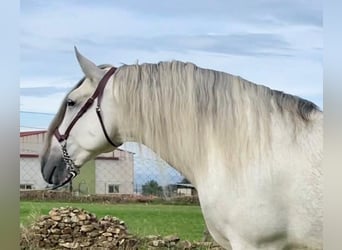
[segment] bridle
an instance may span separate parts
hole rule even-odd
[[[92,95],[81,108],[71,122],[63,134],[60,133],[57,126],[54,132],[54,135],[61,145],[63,157],[63,159],[69,172],[68,175],[63,182],[51,188],[54,189],[61,187],[68,183],[79,174],[79,168],[75,164],[69,155],[66,148],[68,138],[71,130],[79,119],[83,116],[93,104],[95,99],[97,98],[96,112],[104,134],[107,140],[110,144],[116,148],[121,146],[114,143],[110,138],[105,128],[101,108],[101,103],[103,95],[104,89],[110,77],[115,73],[116,69],[115,67],[111,67],[106,73],[100,81],[96,89]]]

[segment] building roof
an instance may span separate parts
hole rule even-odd
[[[45,130],[36,130],[34,131],[26,131],[20,132],[20,137],[23,137],[35,135],[42,134],[48,132]]]
[[[176,187],[190,188],[195,188],[192,184],[184,183],[178,183],[174,185],[178,186]]]

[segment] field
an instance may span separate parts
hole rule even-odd
[[[125,221],[130,232],[139,236],[156,235],[164,236],[173,234],[178,236],[182,239],[191,240],[201,240],[203,236],[203,232],[205,228],[203,217],[199,206],[191,205],[174,205],[152,204],[111,204],[89,203],[72,203],[50,202],[42,202],[20,201],[20,221],[23,226],[28,225],[36,217],[40,215],[47,214],[54,207],[68,206],[82,208],[92,213],[96,214],[98,218],[108,215],[117,217]]]

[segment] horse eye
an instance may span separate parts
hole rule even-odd
[[[75,104],[75,102],[73,100],[69,99],[67,101],[67,106],[74,106]]]

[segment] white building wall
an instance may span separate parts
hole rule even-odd
[[[132,194],[134,186],[133,179],[134,179],[133,172],[133,161],[127,160],[112,160],[96,159],[95,162],[96,187],[96,194],[109,194],[108,189],[108,185],[119,185],[119,194]]]
[[[24,157],[20,157],[20,183],[21,185],[26,184],[32,185],[33,190],[34,189],[44,189],[47,185],[47,184],[44,180],[41,173],[39,160],[38,158]]]

